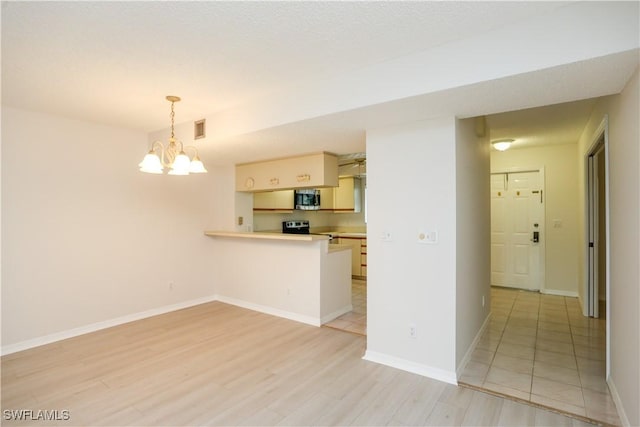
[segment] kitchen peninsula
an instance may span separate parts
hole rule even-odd
[[[223,268],[215,272],[217,293],[216,300],[242,307],[317,326],[328,322],[351,310],[351,247],[342,245],[329,245],[329,236],[319,235],[296,235],[275,233],[206,231],[205,235],[214,238],[214,255]]]

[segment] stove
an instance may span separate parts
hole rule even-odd
[[[282,221],[282,233],[289,234],[310,234],[310,226],[308,220],[294,220],[290,221]]]

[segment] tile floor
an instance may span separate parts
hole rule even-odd
[[[367,292],[366,287],[366,280],[352,279],[352,302],[353,310],[350,312],[343,315],[324,325],[331,328],[343,330],[355,333],[362,335],[366,335],[366,316],[367,312],[366,305]]]
[[[605,317],[597,319],[583,317],[577,298],[555,296],[504,288],[491,288],[492,314],[489,325],[478,343],[459,381],[477,387],[574,414],[607,424],[621,425],[605,379]]]

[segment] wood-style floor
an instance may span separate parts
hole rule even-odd
[[[466,388],[458,387],[362,360],[366,337],[327,328],[317,328],[220,303],[214,302],[112,328],[2,357],[2,425],[53,425],[80,426],[103,425],[370,425],[476,425],[585,426],[583,422],[547,411]],[[30,410],[67,411],[71,419],[56,421],[18,421],[7,419],[8,410]]]

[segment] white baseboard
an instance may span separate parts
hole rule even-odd
[[[331,313],[326,315],[321,318],[321,323],[324,324],[329,322],[353,310],[353,306],[351,304]]]
[[[304,315],[257,304],[229,297],[218,295],[217,294],[215,300],[225,303],[263,313],[296,321],[314,326],[321,326],[321,319],[311,316]]]
[[[471,355],[475,349],[478,342],[489,324],[491,316],[491,311],[485,319],[481,327],[475,337],[457,368],[456,373],[458,378],[460,377],[470,359]]]
[[[215,296],[209,296],[160,307],[128,315],[67,330],[7,345],[1,347],[1,354],[5,355],[52,343],[55,342],[119,325],[170,312],[210,302],[215,300]]]
[[[578,298],[579,296],[578,292],[574,291],[557,290],[551,289],[542,289],[541,288],[540,293],[545,294],[561,296]]]
[[[607,379],[607,383],[609,387],[611,395],[616,407],[622,426],[626,427],[630,427],[631,425],[629,420],[624,409],[624,407],[621,400],[614,383],[611,378]]]
[[[456,372],[452,371],[448,371],[421,364],[392,356],[367,350],[363,358],[365,360],[381,364],[434,379],[440,381],[455,385],[457,385],[457,379]]]

